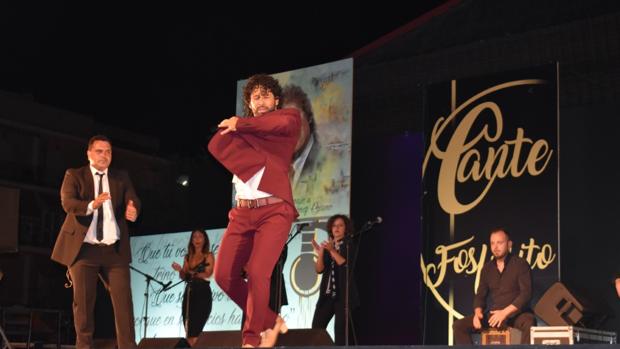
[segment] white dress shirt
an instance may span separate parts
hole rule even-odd
[[[256,199],[269,197],[274,195],[258,190],[258,187],[262,178],[265,168],[263,167],[246,182],[244,182],[235,175],[233,176],[232,183],[234,183],[235,189],[235,199]]]
[[[103,225],[103,241],[97,241],[96,234],[98,215],[98,210],[93,209],[94,200],[88,204],[87,215],[93,214],[93,219],[84,238],[84,242],[92,244],[99,244],[101,243],[109,245],[113,244],[120,239],[120,230],[115,219],[111,199],[105,201],[103,205],[104,218]],[[98,195],[99,183],[99,176],[95,173],[104,173],[102,180],[103,189],[102,192],[110,193],[108,177],[108,169],[100,171],[91,166],[90,169],[93,177],[94,185],[94,191],[95,199]]]

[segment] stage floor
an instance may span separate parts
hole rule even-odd
[[[620,348],[620,344],[596,344],[584,343],[586,344],[564,345],[490,345],[484,347],[491,349],[531,349],[535,348],[540,349],[603,349]],[[481,346],[459,346],[437,345],[417,345],[405,346],[391,345],[387,346],[377,345],[372,346],[355,346],[356,348],[363,349],[443,349],[458,348],[479,347]],[[153,343],[152,346],[139,345],[140,349],[186,348],[191,349],[224,348],[240,348],[236,346],[205,346],[187,347],[167,346],[163,343]],[[31,342],[31,348],[60,349],[75,349],[75,345],[62,345],[59,347],[55,344],[45,344],[41,345],[40,343],[36,346]],[[300,344],[299,345],[277,346],[277,348],[285,348],[289,347],[300,348],[314,348],[337,349],[343,347],[337,346],[311,346]],[[114,349],[115,345],[108,341],[101,341],[96,349]],[[11,343],[11,348],[15,349],[22,348],[27,348],[26,343]]]

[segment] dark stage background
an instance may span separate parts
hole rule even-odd
[[[618,255],[620,212],[617,157],[620,101],[620,2],[597,0],[508,1],[474,0],[445,2],[443,7],[416,19],[397,32],[351,54],[354,59],[353,163],[351,213],[358,226],[379,215],[386,220],[363,238],[357,272],[363,306],[354,312],[360,344],[421,344],[421,287],[418,265],[417,216],[411,216],[419,203],[419,187],[415,186],[419,138],[424,129],[424,87],[428,84],[532,67],[557,62],[560,66],[560,221],[561,279],[567,284],[586,289],[591,296],[605,302],[614,315],[602,329],[620,330],[620,305],[611,280],[620,263]],[[225,226],[230,194],[230,176],[202,149],[211,128],[222,115],[233,114],[235,81],[246,76],[230,76],[228,98],[213,100],[204,88],[184,95],[184,89],[208,85],[210,67],[195,62],[211,52],[200,51],[194,59],[172,59],[175,68],[158,76],[158,69],[148,69],[131,78],[132,84],[150,74],[164,78],[146,84],[160,93],[157,100],[163,102],[167,91],[177,99],[165,108],[156,103],[144,109],[131,105],[123,116],[140,115],[139,126],[127,131],[118,120],[113,126],[84,108],[70,109],[70,96],[55,105],[41,95],[60,80],[68,67],[50,76],[38,73],[40,69],[52,69],[38,52],[55,57],[68,47],[78,51],[83,40],[69,43],[56,51],[25,43],[17,45],[11,38],[10,48],[2,52],[1,78],[0,91],[0,186],[20,189],[18,233],[19,253],[0,254],[0,266],[6,275],[0,283],[0,305],[59,309],[64,312],[63,337],[71,340],[71,291],[64,288],[64,269],[48,260],[62,217],[58,192],[65,168],[85,164],[85,141],[92,133],[108,133],[115,141],[114,165],[128,169],[144,202],[143,216],[133,228],[137,234],[187,230],[195,226],[214,228]],[[153,136],[148,130],[168,125],[148,116],[160,109],[176,122],[182,115],[194,115],[188,127],[199,131],[180,135],[193,141],[192,154],[162,152],[162,141],[170,135]],[[341,59],[341,55],[317,61],[298,60],[280,68],[270,66],[243,74],[266,71],[271,73]],[[106,100],[113,99],[114,83],[124,83],[119,79],[107,79],[92,105],[106,105]],[[99,306],[100,337],[110,336],[110,306]],[[100,71],[86,63],[78,70],[85,77],[78,82],[106,77],[107,70]],[[198,123],[214,103],[226,105],[228,109]],[[21,79],[16,62],[35,65],[27,79]],[[191,185],[187,188],[178,186],[175,181],[180,174],[190,175]],[[114,105],[119,109],[133,100],[130,93]],[[130,42],[140,42],[140,35],[133,35],[123,47],[133,47]],[[33,34],[45,42],[45,28]],[[183,84],[171,78],[182,70]],[[397,321],[396,313],[407,315],[407,321]],[[99,51],[91,49],[85,56],[96,56]],[[372,324],[379,324],[385,331],[375,331]],[[103,40],[106,36],[100,33],[91,40]],[[184,36],[186,27],[171,38]],[[173,53],[181,52],[176,45],[170,45]],[[115,54],[103,55],[109,63]],[[128,66],[139,67],[140,59]],[[176,124],[168,132],[179,131]],[[174,89],[156,87],[174,85]]]

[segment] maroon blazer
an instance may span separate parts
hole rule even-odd
[[[289,173],[295,146],[300,134],[301,118],[299,111],[293,108],[286,108],[273,111],[257,117],[241,118],[237,121],[236,131],[223,135],[218,131],[209,142],[208,148],[211,154],[226,168],[242,180],[246,182],[264,166],[265,170],[258,189],[271,194],[284,200],[295,208],[289,177]],[[294,215],[298,216],[296,208]]]
[[[74,263],[82,245],[87,231],[93,219],[93,214],[86,215],[88,205],[95,197],[93,176],[88,165],[80,168],[67,170],[61,188],[61,204],[67,215],[61,229],[52,252],[51,259],[69,267]],[[126,207],[129,200],[132,200],[139,213],[141,205],[128,174],[124,171],[108,169],[108,180],[114,215],[120,231],[120,239],[118,247],[118,251],[121,262],[131,263],[131,253],[129,241],[129,231],[125,216]]]

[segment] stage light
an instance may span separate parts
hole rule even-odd
[[[185,175],[181,175],[177,178],[176,182],[181,186],[185,187],[189,187],[190,183],[190,181],[189,176]]]

